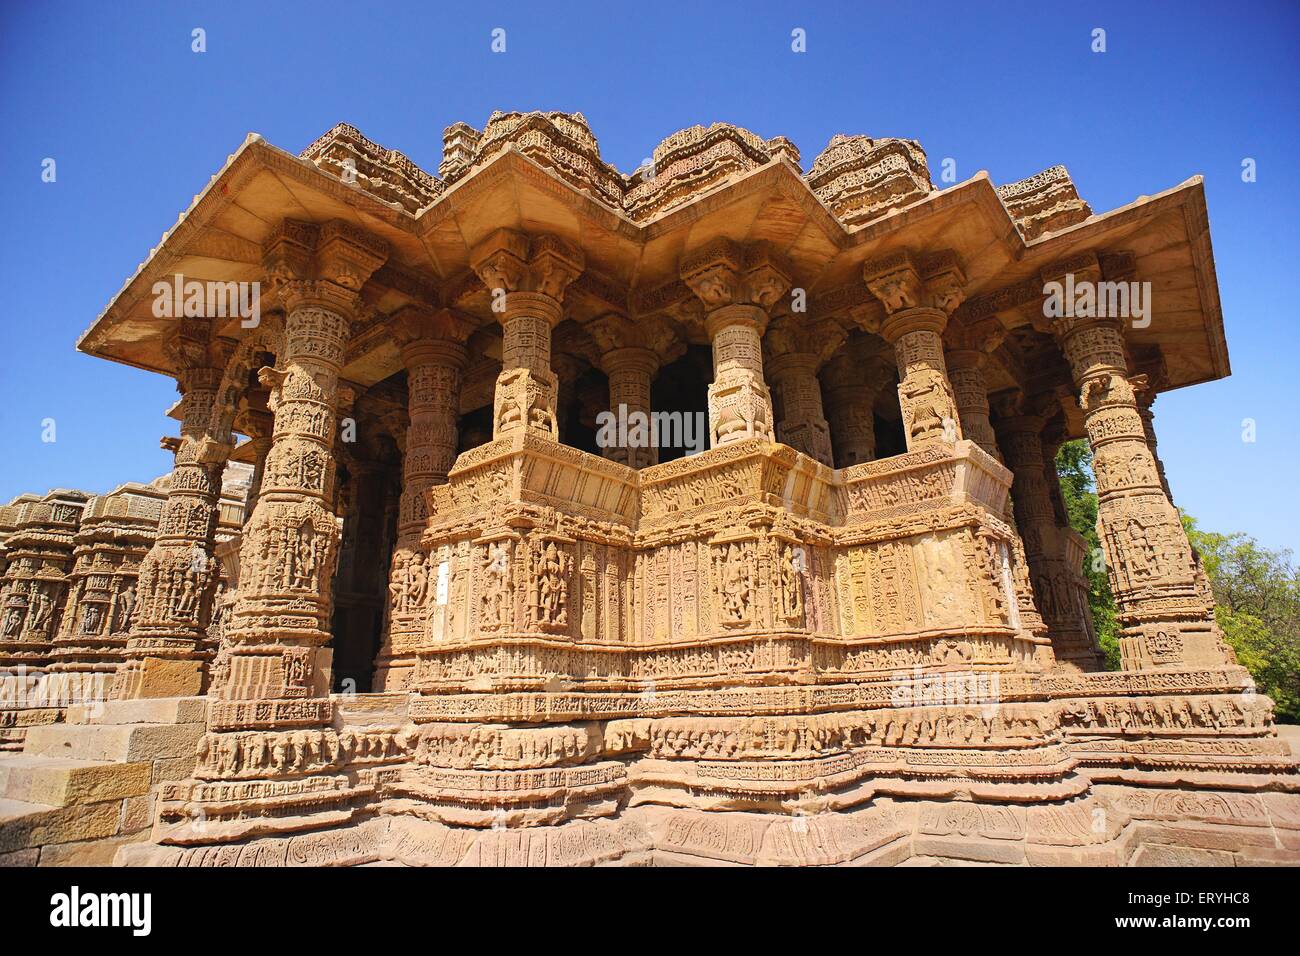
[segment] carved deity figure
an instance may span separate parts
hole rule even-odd
[[[742,623],[748,620],[752,594],[743,551],[738,545],[733,543],[727,547],[723,561],[722,576],[722,587],[723,609],[726,620],[732,623]]]
[[[1156,555],[1154,547],[1149,539],[1146,529],[1136,517],[1131,517],[1126,526],[1127,545],[1126,554],[1131,572],[1135,578],[1149,578],[1152,574]]]
[[[103,609],[101,605],[92,603],[85,605],[82,618],[81,633],[86,634],[98,634],[103,622]]]
[[[504,623],[508,607],[508,594],[507,579],[509,555],[503,542],[495,542],[489,546],[485,554],[485,564],[483,572],[484,587],[482,597],[482,625],[486,627],[497,627]]]
[[[796,556],[796,549],[787,545],[782,549],[780,567],[781,614],[788,619],[796,619],[803,615],[803,599],[802,580],[798,563],[802,563],[802,550]]]
[[[8,637],[17,636],[21,629],[26,609],[16,606],[8,609],[5,617],[3,629],[3,634]]]
[[[390,606],[392,612],[398,613],[404,610],[403,603],[405,598],[408,555],[403,551],[398,551],[395,557],[391,577],[389,582]]]
[[[535,616],[538,623],[559,626],[567,625],[567,588],[568,556],[559,550],[554,542],[548,542],[537,561],[537,597],[535,605]]]
[[[136,583],[131,583],[118,596],[115,611],[115,619],[111,627],[111,632],[116,633],[129,631],[131,625],[136,602]]]
[[[418,552],[412,555],[406,571],[404,602],[403,610],[413,610],[424,606],[427,589],[428,575],[422,554]]]
[[[292,567],[290,580],[293,587],[315,590],[317,586],[317,576],[320,554],[320,541],[309,521],[304,521],[299,529],[296,544],[292,549],[290,555]]]
[[[34,594],[30,624],[30,630],[35,633],[42,633],[46,631],[49,625],[53,608],[53,604],[48,594],[44,588],[40,588]]]

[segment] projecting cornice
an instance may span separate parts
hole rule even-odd
[[[997,189],[984,173],[944,189],[925,188],[919,144],[841,136],[804,176],[794,146],[721,125],[676,133],[656,155],[656,175],[672,176],[671,198],[652,214],[626,207],[626,197],[643,185],[644,172],[611,178],[585,125],[556,114],[502,114],[488,150],[472,127],[449,129],[456,175],[440,179],[347,128],[335,128],[299,158],[250,134],[77,343],[87,353],[167,374],[175,374],[163,345],[176,333],[176,321],[153,315],[153,285],[179,274],[201,281],[261,282],[264,278],[258,252],[274,225],[288,218],[321,224],[339,220],[387,245],[389,256],[360,291],[367,315],[367,340],[380,347],[383,318],[415,302],[452,306],[488,325],[486,289],[471,268],[471,250],[498,229],[556,236],[582,252],[586,262],[564,305],[580,323],[613,309],[635,318],[659,314],[676,321],[693,308],[693,295],[679,272],[686,252],[717,239],[764,244],[789,265],[791,288],[803,292],[811,318],[871,324],[879,307],[862,280],[862,264],[905,248],[919,254],[949,248],[964,265],[966,300],[955,315],[1000,314],[1002,301],[1027,302],[1044,265],[1082,253],[1131,252],[1137,281],[1152,281],[1161,291],[1150,328],[1129,332],[1135,348],[1160,351],[1169,369],[1170,388],[1223,376],[1229,371],[1200,178],[1102,215],[1089,214],[1062,169]],[[353,347],[344,374],[364,385],[393,370],[392,349],[378,356]],[[693,169],[707,167],[716,153],[727,175],[701,178],[699,189],[689,188]],[[237,321],[214,321],[213,338],[239,339],[244,333]],[[582,145],[570,155],[549,150],[547,143]],[[584,181],[586,162],[598,182]]]

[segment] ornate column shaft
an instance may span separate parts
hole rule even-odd
[[[329,628],[332,609],[331,585],[339,550],[338,522],[333,508],[336,486],[335,438],[338,426],[339,378],[362,283],[387,257],[387,245],[341,222],[316,225],[285,222],[264,246],[263,259],[274,293],[286,309],[284,344],[277,368],[262,368],[258,378],[270,391],[269,406],[274,414],[271,443],[255,509],[245,525],[241,546],[239,590],[213,671],[208,734],[201,744],[195,776],[203,780],[241,780],[328,771],[338,765],[338,739],[331,729]],[[284,731],[279,735],[237,733],[248,731]],[[261,790],[249,787],[245,795],[253,799]]]
[[[991,455],[1001,460],[1000,452],[989,416],[990,409],[984,372],[990,353],[1000,345],[1006,333],[997,320],[986,320],[972,325],[952,325],[947,331],[946,339],[948,346],[945,359],[963,434]]]
[[[434,311],[423,307],[410,307],[395,317],[392,330],[402,344],[401,358],[408,372],[408,417],[397,538],[390,567],[388,590],[389,599],[382,644],[376,661],[375,686],[385,692],[408,688],[415,664],[414,646],[423,638],[425,604],[437,581],[419,541],[428,517],[427,491],[435,485],[444,483],[456,457],[462,376],[469,356],[464,343],[473,325],[447,310]]]
[[[1021,537],[1032,583],[1034,600],[1045,624],[1058,663],[1082,670],[1096,670],[1099,665],[1099,655],[1088,619],[1089,612],[1086,599],[1080,603],[1070,570],[1063,559],[1065,542],[1059,529],[1044,466],[1044,450],[1041,437],[1045,422],[1041,407],[1031,403],[1026,404],[1016,396],[1004,396],[999,406],[998,443],[1007,465],[1013,472],[1012,498],[1016,525]]]
[[[774,390],[775,408],[779,410],[776,426],[777,439],[827,466],[834,467],[830,428],[823,412],[821,388],[817,373],[824,359],[829,357],[845,338],[845,332],[834,322],[826,321],[811,328],[789,316],[771,325],[764,340],[766,349],[765,368]]]
[[[660,356],[648,348],[630,346],[615,349],[603,354],[602,363],[609,382],[609,408],[617,420],[621,415],[629,424],[629,441],[605,446],[602,450],[603,456],[632,468],[646,467],[658,463],[658,448],[650,439],[652,407],[651,400],[651,385],[660,367]],[[633,423],[644,421],[647,434],[645,443],[631,441],[630,435]]]
[[[1164,465],[1158,453],[1158,443],[1154,425],[1154,414],[1153,407],[1157,394],[1154,388],[1148,388],[1138,393],[1138,411],[1141,418],[1145,439],[1156,468],[1162,490],[1172,503],[1172,494],[1168,481]]]
[[[771,397],[763,376],[762,336],[769,318],[768,311],[790,287],[789,268],[779,261],[764,244],[743,248],[723,238],[707,245],[691,256],[681,266],[682,279],[702,301],[707,313],[705,324],[713,349],[714,381],[708,386],[708,398],[711,447],[752,438],[773,441],[773,418]]]
[[[653,317],[643,316],[633,321],[622,313],[610,312],[596,318],[584,326],[600,348],[599,362],[609,381],[609,410],[612,415],[616,434],[597,430],[603,456],[633,468],[647,467],[659,462],[658,435],[653,427],[652,385],[662,365],[674,360],[685,351],[685,346],[665,323]]]
[[[241,424],[244,432],[248,434],[253,458],[253,472],[250,479],[245,501],[245,523],[254,511],[260,492],[268,455],[272,444],[273,414],[260,412],[246,414]]]
[[[887,316],[876,331],[894,346],[900,378],[899,395],[908,450],[913,451],[939,443],[952,444],[963,438],[955,399],[944,359],[942,335],[950,314],[962,301],[965,277],[954,255],[946,251],[930,256],[915,264],[905,251],[864,264],[864,278],[870,290],[883,303]]]
[[[828,363],[824,373],[828,403],[826,411],[830,432],[835,465],[842,468],[874,459],[876,455],[874,406],[879,393],[889,379],[889,369],[879,356],[863,361],[850,351],[841,349]]]
[[[817,355],[809,353],[787,353],[773,359],[767,368],[768,376],[772,380],[778,405],[783,411],[776,428],[778,440],[829,466],[833,465],[829,426],[823,414],[820,386],[817,377]]]
[[[1197,583],[1197,563],[1178,514],[1162,484],[1139,412],[1135,387],[1146,387],[1142,377],[1130,379],[1121,319],[1060,316],[1051,325],[1070,364],[1093,453],[1098,497],[1098,529],[1118,610],[1123,668],[1129,670],[1158,666],[1226,666],[1234,663]],[[1094,264],[1082,267],[1085,278],[1100,279],[1100,269]],[[1058,277],[1057,269],[1043,272],[1045,281]]]
[[[555,441],[559,439],[556,412],[558,381],[551,367],[551,332],[562,317],[561,301],[568,284],[580,273],[585,263],[580,249],[555,236],[530,237],[510,230],[499,230],[473,250],[471,265],[489,289],[494,313],[503,328],[502,370],[497,381],[494,404],[493,439],[498,439],[520,433],[532,434]]]
[[[218,571],[213,555],[223,472],[231,447],[213,440],[208,432],[223,370],[201,365],[181,371],[177,386],[182,390],[180,439],[164,438],[163,445],[175,452],[175,462],[155,541],[140,566],[133,626],[124,651],[125,661],[114,678],[112,696],[125,699],[199,695],[205,686],[204,665],[209,653],[203,648]],[[206,360],[206,344],[182,335],[180,347],[190,362]]]

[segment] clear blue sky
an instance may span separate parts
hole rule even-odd
[[[171,380],[75,353],[74,342],[249,130],[295,153],[340,120],[436,171],[443,127],[462,119],[480,128],[493,108],[583,111],[609,161],[625,171],[635,168],[662,137],[691,124],[728,120],[768,137],[785,134],[800,147],[807,166],[835,132],[918,138],[937,178],[940,159],[953,156],[961,180],[984,168],[1000,184],[1063,162],[1094,209],[1104,211],[1204,173],[1234,377],[1162,396],[1156,407],[1160,446],[1178,503],[1214,531],[1244,530],[1274,548],[1300,546],[1300,513],[1294,491],[1300,470],[1296,282],[1300,270],[1299,5],[1279,4],[1102,3],[1085,12],[1050,3],[823,3],[461,4],[374,5],[352,2],[72,3],[0,2],[0,203],[6,215],[0,324],[0,499],[61,486],[102,492],[124,480],[148,480],[170,468],[157,440],[177,427],[162,414],[176,397]],[[791,53],[791,30],[807,30],[807,53]],[[1257,160],[1258,182],[1241,182],[1242,158]],[[507,53],[490,52],[490,32],[506,29]],[[57,160],[57,183],[41,183],[41,161]],[[194,27],[206,29],[207,53],[190,52]],[[57,420],[57,442],[41,442],[41,420]],[[1242,443],[1241,420],[1256,419],[1258,441]],[[1091,53],[1091,31],[1107,32],[1107,53]]]

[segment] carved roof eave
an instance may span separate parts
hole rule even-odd
[[[855,262],[908,243],[909,234],[969,203],[982,214],[985,248],[996,247],[993,264],[1049,263],[1086,248],[1120,248],[1113,244],[1138,225],[1173,206],[1182,206],[1185,238],[1191,252],[1213,366],[1215,378],[1230,374],[1201,177],[1196,177],[1176,187],[1026,243],[985,172],[868,222],[847,229],[813,193],[796,168],[780,156],[641,224],[583,192],[527,156],[509,149],[456,183],[413,216],[398,205],[378,199],[251,133],[78,341],[83,352],[174,376],[169,359],[161,354],[136,362],[112,348],[115,326],[184,255],[220,211],[259,170],[266,169],[349,207],[356,224],[406,248],[409,254],[420,243],[430,272],[445,277],[460,271],[460,263],[439,263],[427,239],[441,223],[476,204],[476,197],[504,178],[560,198],[573,213],[577,241],[587,223],[629,245],[628,257],[643,254],[648,245],[681,230],[684,237],[695,223],[731,204],[764,191],[794,201],[817,231]],[[978,296],[992,287],[992,276],[971,275],[970,296]],[[815,303],[819,294],[817,277],[802,277]],[[1193,383],[1179,380],[1170,387]]]
[[[113,297],[105,309],[77,341],[79,351],[170,376],[177,374],[172,362],[159,348],[147,361],[136,361],[111,349],[113,332],[138,302],[151,296],[153,284],[174,274],[174,264],[186,256],[203,232],[259,171],[266,170],[287,177],[351,208],[355,216],[354,224],[391,240],[395,236],[413,237],[415,218],[395,203],[386,202],[319,169],[315,164],[267,143],[259,134],[251,133],[210,180]]]
[[[1206,332],[1207,344],[1214,372],[1211,376],[1169,382],[1169,390],[1229,376],[1231,369],[1210,234],[1203,175],[1196,175],[1178,185],[1150,196],[1139,197],[1132,202],[1078,224],[1041,237],[1027,247],[1045,262],[1056,261],[1068,255],[1076,246],[1076,232],[1094,227],[1098,232],[1128,225],[1132,222],[1152,218],[1173,207],[1181,207],[1185,242],[1190,252],[1201,308],[1201,326]]]
[[[1095,214],[1083,222],[1046,234],[1028,243],[1020,242],[1023,250],[1016,258],[1017,268],[1038,282],[1038,270],[1086,251],[1123,251],[1126,237],[1132,236],[1144,225],[1172,211],[1180,211],[1183,230],[1181,244],[1187,246],[1200,303],[1201,327],[1205,333],[1206,352],[1212,367],[1212,374],[1192,377],[1172,375],[1162,391],[1227,377],[1231,371],[1209,229],[1203,179],[1199,174],[1176,186],[1150,196],[1142,196],[1127,204],[1102,214]],[[979,299],[1019,284],[1015,282],[972,295],[955,314],[962,316],[980,307]],[[1129,337],[1141,345],[1140,337],[1130,330]],[[1140,281],[1145,278],[1140,267],[1134,279]]]

